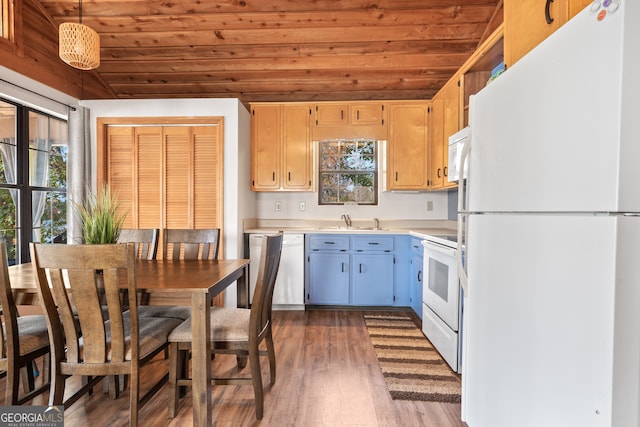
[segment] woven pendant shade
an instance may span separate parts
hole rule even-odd
[[[75,68],[83,70],[90,70],[99,67],[100,63],[100,38],[96,31],[87,26],[80,23],[64,23],[59,26],[59,57],[67,64]]]

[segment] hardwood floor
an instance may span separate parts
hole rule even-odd
[[[274,335],[277,365],[277,383],[265,391],[265,416],[259,423],[255,418],[252,386],[218,386],[213,389],[214,426],[369,426],[436,427],[467,426],[460,419],[460,404],[401,401],[392,400],[387,390],[364,324],[361,311],[310,310],[274,312]],[[65,411],[65,426],[128,426],[128,392],[116,400],[110,400],[97,388],[93,396],[85,396]],[[181,400],[176,419],[167,419],[167,391],[165,386],[140,412],[140,426],[192,426],[191,392]],[[141,392],[167,370],[167,361],[160,356],[142,371]],[[235,357],[217,355],[213,365],[216,373],[236,374]],[[268,381],[268,368],[265,359],[262,372],[265,385]],[[46,405],[46,394],[35,399],[33,404]],[[77,387],[79,382],[73,378],[70,387]]]

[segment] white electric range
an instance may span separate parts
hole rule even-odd
[[[422,328],[423,332],[454,371],[461,372],[462,312],[462,292],[457,272],[457,237],[453,235],[429,235],[422,242],[424,249],[424,266],[423,305]]]

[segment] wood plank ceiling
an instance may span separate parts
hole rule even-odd
[[[237,0],[209,1],[172,0],[83,0],[82,5],[82,22],[96,30],[101,36],[101,66],[92,72],[115,98],[238,97],[242,102],[392,99],[430,99],[502,20],[501,0]],[[79,1],[57,0],[39,0],[42,10],[54,24],[78,21]]]

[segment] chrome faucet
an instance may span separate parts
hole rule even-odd
[[[351,227],[352,224],[350,216],[346,214],[344,214],[340,217],[344,220],[347,227]]]
[[[378,218],[373,218],[374,224],[374,228],[375,230],[379,230],[380,228],[380,223]]]

